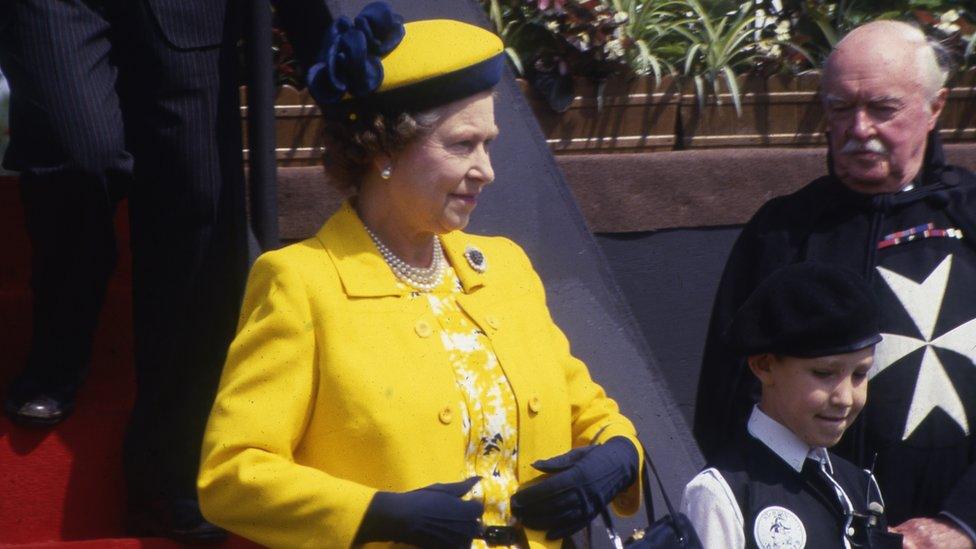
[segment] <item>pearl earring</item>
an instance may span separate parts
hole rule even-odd
[[[392,168],[391,166],[387,166],[381,170],[380,175],[383,179],[388,179],[391,177],[392,173]]]

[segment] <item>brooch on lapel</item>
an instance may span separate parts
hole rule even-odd
[[[487,269],[487,261],[482,251],[476,247],[469,244],[465,249],[464,256],[472,268],[479,273],[484,273]]]

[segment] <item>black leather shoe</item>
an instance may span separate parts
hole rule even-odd
[[[197,500],[189,498],[175,498],[167,500],[157,500],[147,505],[129,510],[126,519],[126,528],[128,535],[136,537],[165,537],[187,544],[217,543],[226,539],[229,533],[208,521],[202,516]]]
[[[52,426],[64,420],[74,410],[74,401],[72,397],[45,393],[41,393],[25,398],[18,398],[10,395],[5,399],[4,406],[5,413],[16,423],[25,425],[42,426]]]

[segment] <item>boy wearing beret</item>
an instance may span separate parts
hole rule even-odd
[[[760,380],[762,394],[749,419],[746,432],[739,433],[686,487],[681,508],[694,525],[705,547],[758,548],[901,547],[901,536],[887,532],[883,500],[872,474],[827,451],[853,422],[866,401],[868,373],[873,363],[874,347],[881,339],[873,295],[857,274],[813,263],[799,263],[781,269],[766,278],[735,315],[726,335],[727,342],[747,359],[750,370]]]

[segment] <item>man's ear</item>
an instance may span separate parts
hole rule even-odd
[[[934,99],[929,103],[931,113],[928,125],[929,131],[935,128],[940,115],[943,110],[947,100],[948,94],[948,88],[941,88]]]
[[[770,386],[773,384],[772,373],[772,368],[775,358],[773,354],[769,353],[765,353],[757,355],[749,356],[747,360],[749,367],[752,372],[759,380],[763,386]]]

